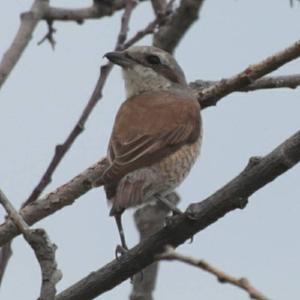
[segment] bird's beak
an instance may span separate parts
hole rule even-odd
[[[126,68],[130,67],[134,64],[134,60],[133,60],[129,57],[124,52],[120,52],[116,51],[117,52],[109,52],[104,55],[104,57],[105,57],[111,62],[122,67]]]

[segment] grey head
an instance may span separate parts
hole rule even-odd
[[[161,49],[150,46],[135,46],[120,52],[110,52],[105,55],[111,62],[122,67],[125,82],[125,86],[128,97],[134,96],[144,92],[153,91],[187,88],[186,80],[182,70],[172,55]]]

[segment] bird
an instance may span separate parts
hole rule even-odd
[[[151,46],[133,46],[123,51],[108,52],[104,55],[110,62],[121,67],[125,84],[126,99],[121,105],[115,118],[107,152],[108,166],[100,178],[96,181],[95,186],[104,185],[107,199],[112,206],[109,216],[114,216],[117,224],[121,242],[116,251],[119,255],[128,250],[121,220],[122,213],[128,208],[135,207],[157,200],[161,202],[175,213],[181,212],[167,200],[166,196],[177,188],[189,173],[199,155],[202,139],[202,124],[199,104],[196,96],[187,84],[184,73],[172,55],[162,49]]]

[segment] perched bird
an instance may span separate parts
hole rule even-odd
[[[109,166],[95,185],[104,184],[107,197],[113,206],[109,214],[115,217],[117,223],[123,249],[127,249],[121,221],[121,215],[125,209],[143,204],[155,199],[161,201],[171,209],[176,211],[176,209],[164,196],[173,191],[186,177],[199,154],[202,136],[200,110],[199,103],[187,84],[183,71],[172,56],[163,50],[149,46],[135,46],[121,52],[109,52],[105,56],[108,60],[122,68],[125,84],[127,99],[121,106],[116,116],[108,148],[107,158],[109,162]]]

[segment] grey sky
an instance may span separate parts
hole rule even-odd
[[[113,49],[120,24],[120,12],[113,17],[87,22],[82,26],[71,23],[55,23],[57,46],[54,53],[48,44],[36,45],[46,32],[45,24],[39,25],[28,48],[2,89],[0,95],[0,134],[1,138],[0,173],[0,186],[17,208],[36,184],[52,156],[56,144],[63,141],[75,123],[95,84],[103,54]],[[233,275],[248,277],[254,285],[272,299],[299,299],[300,255],[299,227],[300,197],[299,181],[300,167],[296,167],[254,195],[245,210],[231,213],[196,236],[193,243],[183,245],[179,248],[181,252],[205,259]],[[190,202],[200,201],[239,173],[252,155],[264,155],[300,128],[300,90],[277,90],[234,94],[221,101],[218,106],[204,111],[204,140],[201,158],[186,181],[179,189],[182,199],[180,206],[183,210]],[[176,53],[176,57],[183,68],[189,81],[196,79],[218,79],[229,76],[285,47],[299,39],[300,23],[300,4],[290,8],[288,0],[207,0],[202,10],[200,20],[185,37]],[[36,225],[47,230],[53,242],[58,245],[57,260],[64,277],[57,287],[61,290],[113,259],[115,247],[119,239],[113,219],[108,217],[108,210],[103,192],[98,189],[87,193],[72,206],[64,209]],[[119,69],[115,68],[104,90],[104,96],[93,113],[83,133],[60,165],[47,191],[51,191],[86,168],[104,155],[116,110],[124,99],[123,85]],[[248,299],[247,294],[234,287],[219,284],[211,275],[179,263],[162,263],[154,299],[175,299],[240,300]],[[9,265],[1,290],[1,300],[37,299],[40,286],[40,272],[32,251],[22,238],[18,237],[13,243],[14,255]],[[19,14],[28,8],[32,1],[26,0],[3,0],[0,4],[0,56],[7,49],[19,25]],[[134,12],[130,35],[150,21],[152,16],[149,3],[144,3]],[[104,295],[102,299],[126,299],[131,284],[127,281]],[[129,245],[135,245],[138,239],[129,211],[125,213],[125,229]],[[283,74],[299,73],[300,60],[290,63],[275,73]],[[52,1],[53,5],[70,6],[87,5],[88,1],[66,1]],[[148,44],[152,41],[147,38],[141,44]],[[0,207],[1,218],[5,214]]]

